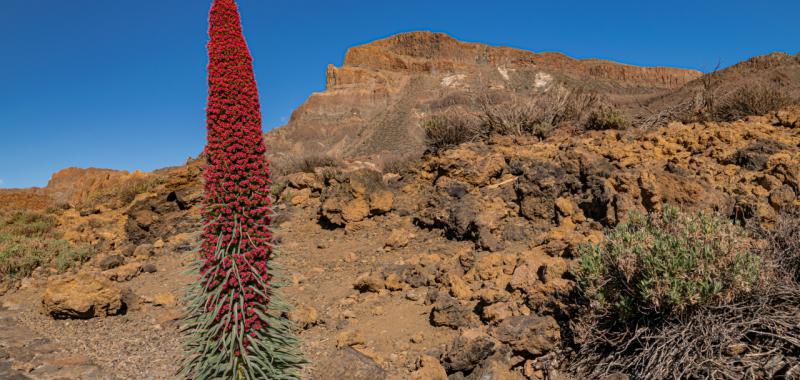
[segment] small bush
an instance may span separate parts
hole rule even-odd
[[[776,85],[768,84],[753,84],[740,87],[718,100],[714,105],[712,111],[712,116],[715,121],[732,121],[740,119],[746,116],[759,115],[763,115],[775,111],[792,103],[792,99]]]
[[[54,247],[55,257],[53,263],[56,269],[60,272],[66,271],[74,267],[78,267],[89,260],[92,256],[92,251],[85,247],[76,247],[63,240],[54,240]]]
[[[20,211],[0,216],[0,280],[16,279],[28,276],[38,267],[52,263],[60,272],[87,261],[91,256],[91,251],[86,248],[74,246],[62,239],[55,229],[55,219],[50,215],[31,212]]]
[[[796,282],[800,282],[800,207],[796,206],[791,206],[781,211],[773,224],[769,226],[754,224],[755,234],[765,242],[765,246],[763,248],[764,256],[769,258],[775,267],[774,273],[778,275],[784,275],[792,279]]]
[[[588,130],[622,130],[627,129],[630,124],[622,113],[618,110],[611,107],[603,106],[591,113],[586,123],[585,128]]]
[[[26,237],[41,237],[48,236],[53,232],[56,223],[55,218],[50,215],[32,212],[22,211],[16,211],[5,215],[0,215],[0,229],[8,234]]]
[[[800,225],[798,210],[785,210],[774,224],[755,227],[756,237],[764,241],[749,249],[742,231],[727,221],[702,214],[686,215],[669,208],[661,215],[633,218],[629,223],[618,226],[600,246],[581,247],[581,288],[597,300],[570,322],[577,351],[566,367],[578,378],[602,378],[613,372],[622,372],[636,379],[740,379],[795,378],[800,367],[797,314],[800,304],[800,287],[796,275],[800,246],[797,242]],[[611,302],[625,296],[628,316],[637,313],[641,317],[634,321],[620,317]],[[680,310],[676,305],[684,305],[685,313],[650,314],[661,299],[674,306],[668,311]],[[699,260],[693,265],[687,264],[686,253],[692,253]],[[615,251],[623,254],[608,254]]]
[[[402,175],[406,175],[414,170],[414,166],[420,162],[420,156],[412,154],[411,155],[407,155],[385,158],[381,166],[384,173],[393,173]]]
[[[479,122],[467,112],[458,108],[451,108],[444,111],[436,113],[430,116],[423,121],[423,128],[425,132],[426,143],[430,150],[435,152],[444,149],[450,148],[475,139],[480,136]]]
[[[749,240],[743,230],[730,222],[701,212],[689,215],[667,205],[662,213],[648,215],[632,214],[627,222],[621,223],[609,233],[600,245],[584,245],[579,248],[580,256],[579,285],[600,309],[623,320],[656,315],[678,315],[696,306],[732,299],[738,295],[748,292],[759,277],[761,259],[751,252]]]
[[[530,134],[542,139],[546,138],[554,128],[564,123],[581,123],[586,117],[587,112],[597,106],[600,100],[597,95],[578,90],[572,91],[563,87],[556,87],[548,91],[531,97],[513,96],[509,101],[494,103],[484,100],[479,101],[481,108],[480,116],[482,123],[481,129],[484,135],[494,133],[506,135],[513,134]]]
[[[279,168],[276,168],[276,174],[288,175],[289,174],[301,172],[310,173],[314,173],[317,168],[337,168],[342,166],[340,160],[330,156],[324,155],[310,155],[295,160],[286,164]]]

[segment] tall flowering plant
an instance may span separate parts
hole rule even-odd
[[[270,230],[272,211],[269,193],[270,175],[262,133],[258,94],[250,55],[242,31],[236,0],[214,0],[210,11],[208,85],[206,166],[205,173],[205,194],[202,215],[205,223],[198,267],[200,278],[189,291],[189,303],[185,326],[191,335],[187,343],[188,354],[182,365],[182,376],[192,379],[296,379],[303,360],[289,322],[283,316],[287,308],[276,296],[271,262],[275,253]]]

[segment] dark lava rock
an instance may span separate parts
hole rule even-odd
[[[433,307],[431,314],[431,323],[435,326],[445,326],[453,328],[466,327],[474,326],[477,321],[477,315],[473,312],[473,308],[468,305],[462,305],[459,300],[448,295],[440,295]]]
[[[99,265],[100,269],[105,270],[112,269],[118,267],[123,264],[125,260],[122,256],[118,255],[112,255],[107,257],[100,261]]]
[[[470,338],[462,335],[456,338],[448,347],[442,358],[442,364],[448,373],[457,372],[470,372],[481,362],[495,352],[495,344],[488,336],[479,336],[475,338]]]

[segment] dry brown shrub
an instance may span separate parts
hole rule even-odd
[[[309,173],[314,173],[316,168],[337,168],[342,166],[342,162],[337,158],[327,155],[307,155],[309,156],[300,157],[281,165],[277,165],[272,169],[277,176],[282,176],[294,173],[302,172]]]
[[[773,84],[753,83],[739,87],[731,92],[720,97],[713,106],[711,115],[715,121],[732,121],[740,119],[746,116],[763,115],[780,109],[792,103],[792,99],[778,86]]]
[[[423,126],[425,133],[426,144],[431,151],[437,151],[453,147],[469,141],[475,140],[480,134],[480,127],[479,120],[469,112],[459,107],[452,107],[445,110],[432,114],[423,121]]]
[[[480,112],[479,116],[482,122],[482,130],[484,134],[532,134],[542,139],[546,138],[550,131],[564,123],[582,124],[591,111],[600,103],[600,99],[596,94],[578,90],[570,90],[561,86],[552,88],[546,92],[529,97],[514,95],[508,101],[497,103],[491,103],[483,97],[479,98]]]

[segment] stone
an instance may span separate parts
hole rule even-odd
[[[417,370],[411,373],[408,380],[448,380],[447,374],[445,369],[437,359],[427,355],[423,355],[419,360]]]
[[[133,251],[133,256],[139,258],[148,258],[154,255],[154,248],[152,244],[141,244],[135,248],[134,253]]]
[[[177,305],[177,299],[174,294],[168,293],[161,293],[153,296],[152,302],[154,306],[173,307]]]
[[[552,317],[548,316],[521,315],[507,318],[502,321],[492,332],[494,337],[501,342],[509,345],[513,350],[527,352],[533,355],[542,355],[555,350],[560,342],[560,329],[556,321]]]
[[[87,319],[95,317],[104,317],[119,314],[123,309],[122,294],[119,288],[111,282],[104,278],[96,275],[85,273],[81,273],[73,277],[54,281],[48,284],[42,296],[42,310],[48,315],[57,319]]]
[[[495,352],[495,343],[488,337],[484,335],[479,335],[475,337],[463,334],[454,339],[448,346],[445,353],[442,358],[442,364],[448,373],[457,372],[467,372],[471,371],[480,363]]]
[[[354,288],[362,292],[378,292],[385,288],[385,280],[383,276],[379,274],[374,272],[361,274],[357,279],[354,284]]]
[[[336,347],[339,348],[361,345],[365,344],[365,339],[363,335],[359,332],[355,330],[345,330],[340,333],[337,337],[336,342]]]
[[[506,360],[502,360],[494,357],[491,357],[480,364],[470,375],[470,379],[480,379],[503,380],[525,380],[525,377],[519,372],[510,370],[511,365]]]
[[[315,191],[321,190],[323,186],[322,185],[315,174],[306,172],[301,172],[297,173],[290,174],[285,177],[289,186],[296,189],[307,189]]]
[[[770,204],[776,209],[781,209],[787,206],[792,204],[796,199],[796,195],[793,189],[788,185],[784,185],[770,192],[768,199]]]
[[[288,192],[290,193],[289,202],[294,206],[298,206],[303,204],[309,201],[311,193],[311,189],[307,188],[302,189]]]
[[[136,277],[142,270],[142,264],[138,262],[134,262],[132,263],[126,264],[119,267],[102,272],[108,279],[119,282],[123,282],[128,281]]]
[[[570,199],[563,197],[558,197],[554,202],[554,204],[558,213],[563,216],[572,216],[575,211],[575,207],[573,203]]]
[[[482,310],[482,316],[487,322],[494,323],[500,322],[512,316],[513,312],[511,308],[508,303],[502,302],[498,302],[484,307]]]
[[[387,238],[384,246],[388,248],[401,248],[407,246],[410,240],[411,235],[406,229],[402,228],[392,230]]]
[[[374,214],[381,214],[386,213],[392,210],[394,198],[393,194],[387,190],[380,190],[378,191],[372,192],[369,196],[370,211]]]
[[[773,122],[774,124],[789,128],[800,128],[800,107],[796,106],[790,107],[775,112]]]
[[[163,240],[161,239],[157,239],[153,244],[153,248],[158,250],[164,248],[165,244]]]
[[[417,291],[412,289],[407,292],[406,291],[405,298],[411,301],[418,301],[422,299],[422,295]]]
[[[432,309],[431,314],[431,322],[433,326],[446,326],[456,329],[462,327],[470,327],[477,324],[477,316],[473,312],[473,308],[468,305],[464,305],[457,299],[447,295],[439,296]]]
[[[100,261],[98,265],[101,270],[105,270],[112,269],[118,267],[124,263],[124,258],[120,255],[112,255],[106,257]]]
[[[384,369],[368,356],[350,347],[345,347],[335,352],[330,359],[316,363],[316,371],[317,375],[312,378],[342,379],[355,380],[368,380],[385,379],[387,375]]]
[[[300,305],[291,309],[287,315],[287,318],[295,324],[299,329],[306,330],[318,324],[320,320],[318,313],[316,309],[310,306]]]
[[[352,200],[348,202],[342,207],[341,214],[345,222],[357,222],[362,220],[369,216],[370,212],[369,206],[367,202],[363,199],[358,198]]]
[[[142,266],[142,272],[147,273],[153,273],[157,272],[157,268],[155,264],[151,263],[147,263],[143,265]]]
[[[396,291],[403,290],[405,287],[399,275],[395,273],[390,273],[385,280],[385,288],[391,291]]]
[[[449,274],[448,278],[450,289],[450,295],[460,300],[469,300],[472,298],[473,292],[465,281],[459,276],[453,274]]]

